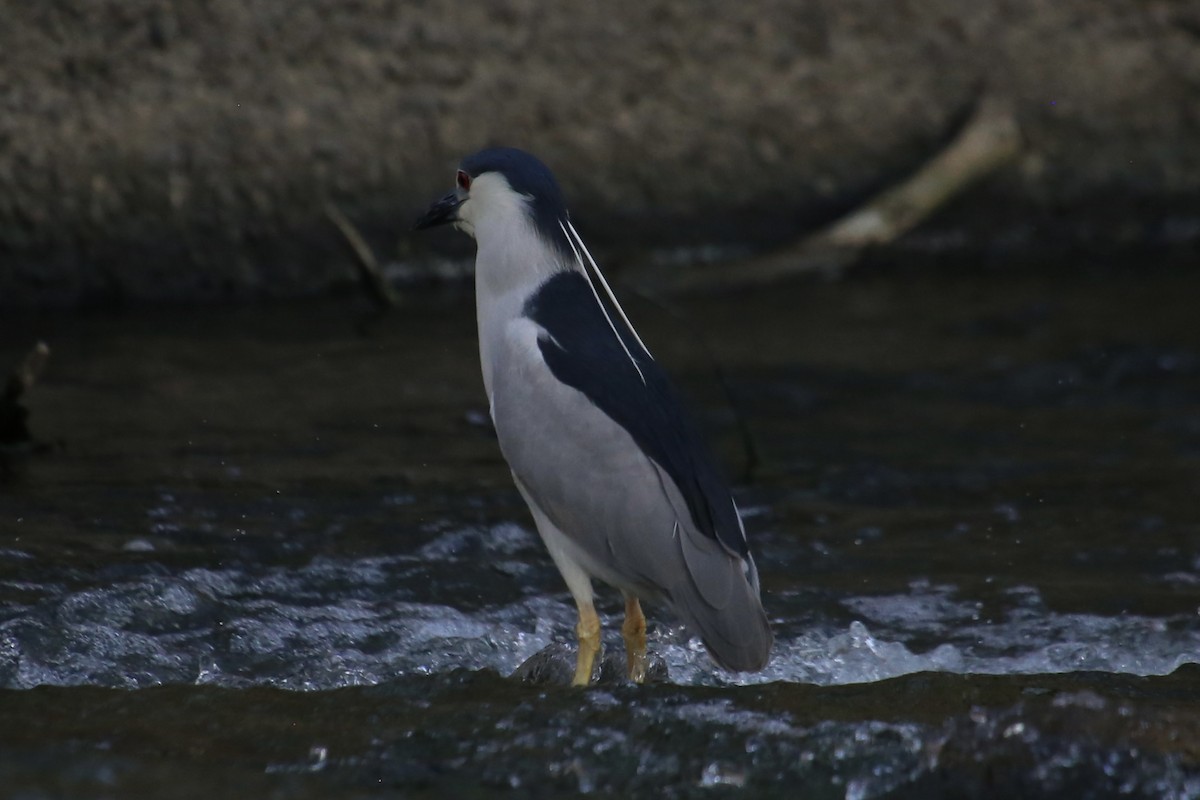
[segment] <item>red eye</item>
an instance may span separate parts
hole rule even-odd
[[[471,178],[469,174],[462,170],[458,170],[456,177],[456,181],[459,188],[465,191],[469,190],[471,183]]]

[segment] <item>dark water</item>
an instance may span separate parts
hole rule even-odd
[[[669,616],[651,611],[651,646],[667,663],[669,682],[644,688],[611,683],[586,691],[523,684],[508,677],[529,655],[570,638],[575,612],[516,495],[484,418],[469,294],[424,295],[362,332],[361,309],[353,300],[267,309],[173,311],[0,320],[0,365],[12,364],[39,337],[53,348],[48,372],[29,397],[32,427],[52,452],[29,457],[0,492],[0,784],[6,797],[251,796],[303,797],[561,795],[698,797],[1200,797],[1200,275],[1150,270],[1034,275],[964,269],[963,274],[913,272],[675,302],[686,324],[643,301],[627,305],[650,345],[686,387],[735,480],[779,644],[762,675],[721,674]],[[607,644],[618,650],[619,605],[608,596]]]

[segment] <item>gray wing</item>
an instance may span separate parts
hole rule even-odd
[[[750,562],[748,546],[731,494],[703,440],[666,374],[650,356],[621,313],[606,312],[583,272],[563,271],[546,280],[525,303],[524,314],[544,331],[537,341],[544,362],[559,381],[583,393],[592,404],[623,428],[649,457],[671,477],[686,504],[691,519],[699,531]]]
[[[692,630],[700,635],[717,662],[733,670],[761,669],[769,654],[772,638],[759,598],[752,563],[698,526],[684,493],[666,469],[651,458],[627,429],[606,413],[584,392],[561,381],[546,362],[542,345],[548,332],[529,318],[520,318],[508,324],[504,345],[504,369],[492,374],[492,414],[505,458],[533,503],[584,555],[581,566],[596,578],[645,598],[664,598]]]

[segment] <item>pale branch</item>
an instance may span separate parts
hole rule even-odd
[[[1013,114],[1006,103],[990,97],[982,102],[955,139],[906,180],[877,194],[864,205],[795,244],[737,264],[714,264],[650,275],[648,283],[654,288],[686,290],[764,283],[799,274],[812,273],[836,275],[855,263],[867,248],[890,243],[925,220],[944,203],[981,178],[1013,160],[1020,153],[1022,138]]]

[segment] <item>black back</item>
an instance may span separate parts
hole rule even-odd
[[[542,356],[557,379],[585,394],[597,407],[626,430],[642,450],[672,478],[682,494],[698,529],[740,555],[747,556],[748,549],[729,490],[666,374],[643,350],[617,314],[610,310],[613,322],[641,371],[641,376],[617,340],[585,276],[577,271],[563,271],[549,278],[527,301],[524,314],[549,333],[538,340]]]
[[[501,147],[482,150],[464,159],[459,167],[473,179],[488,172],[495,172],[504,176],[513,190],[528,197],[530,202],[531,219],[542,238],[555,247],[567,258],[574,259],[569,242],[559,223],[569,218],[562,192],[549,168],[534,156],[516,148]]]

